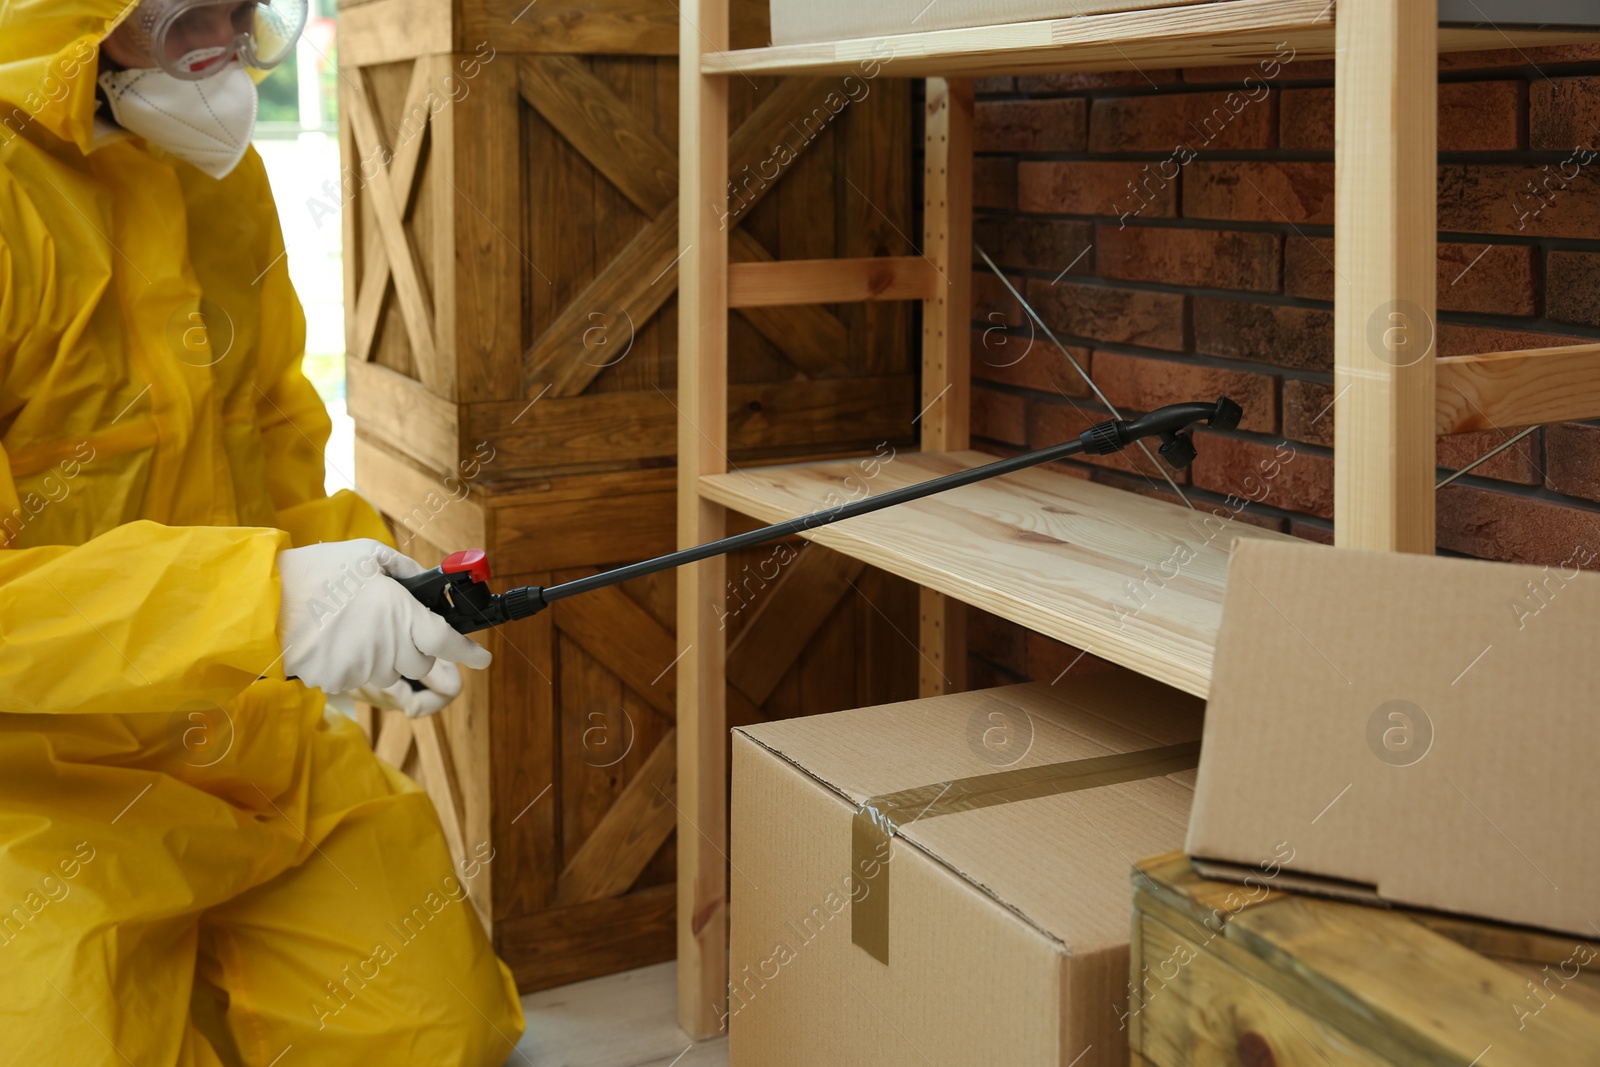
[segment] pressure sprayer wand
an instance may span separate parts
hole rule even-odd
[[[482,550],[458,551],[434,569],[401,582],[425,605],[442,616],[460,633],[470,633],[536,614],[553,602],[687,564],[789,536],[1077,454],[1111,455],[1143,437],[1161,437],[1160,455],[1175,469],[1185,468],[1197,455],[1188,428],[1199,421],[1222,431],[1236,428],[1242,415],[1240,406],[1223,396],[1213,404],[1201,402],[1168,405],[1131,421],[1113,420],[1096,425],[1064,443],[925,481],[616,569],[548,587],[527,586],[494,595],[488,588],[489,568]]]

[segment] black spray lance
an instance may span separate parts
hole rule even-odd
[[[536,614],[557,600],[626,582],[632,579],[789,536],[1077,454],[1105,455],[1118,452],[1140,438],[1160,437],[1160,455],[1175,469],[1187,467],[1197,455],[1188,427],[1201,422],[1221,431],[1237,428],[1243,411],[1234,401],[1222,396],[1214,404],[1199,402],[1168,405],[1131,421],[1114,420],[1096,424],[1072,441],[990,463],[605,572],[548,587],[526,586],[495,595],[488,587],[489,565],[482,549],[454,552],[437,568],[400,581],[420,602],[447,620],[459,633],[470,633]]]

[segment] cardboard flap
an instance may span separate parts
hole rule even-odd
[[[1600,912],[1600,778],[1595,769],[1600,740],[1600,577],[1577,570],[1595,555],[1578,547],[1566,565],[1541,568],[1272,542],[1240,541],[1231,561],[1187,846],[1191,855],[1272,873],[1277,869],[1371,886],[1387,900],[1594,935]]]

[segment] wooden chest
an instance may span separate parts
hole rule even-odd
[[[677,10],[668,0],[345,0],[338,19],[343,182],[337,194],[345,238],[348,407],[356,423],[356,485],[389,519],[404,547],[424,563],[469,546],[487,549],[498,587],[565,580],[675,548],[677,320],[678,222]],[[471,866],[473,899],[525,991],[668,958],[674,954],[675,586],[670,573],[565,602],[541,616],[484,635],[496,661],[435,721],[368,716],[379,752],[412,772],[434,797],[458,858]],[[835,114],[837,79],[738,80],[732,179],[744,191],[732,238],[747,261],[908,253],[911,232],[912,106],[905,81],[860,84]],[[736,643],[729,703],[732,724],[915,696],[917,608],[915,588],[796,541],[729,560],[729,633]],[[728,391],[729,452],[736,464],[904,447],[916,439],[911,310],[900,303],[750,309],[733,313],[736,373]],[[745,4],[744,39],[765,35],[763,4]]]
[[[537,616],[475,635],[496,657],[487,672],[467,672],[464,694],[441,715],[411,721],[396,713],[369,714],[378,754],[416,778],[432,795],[472,898],[524,992],[672,958],[675,953],[676,701],[675,578],[667,572],[560,602]],[[733,556],[728,572],[741,591],[728,599],[730,726],[903,699],[916,690],[917,650],[902,636],[915,626],[916,587],[797,539]],[[439,520],[470,529],[462,543],[500,545],[504,567],[491,582],[495,589],[570,580],[672,548],[673,471],[571,476],[455,503]],[[424,564],[435,565],[447,552],[397,524],[399,546]]]
[[[1180,852],[1139,863],[1133,878],[1134,911],[1127,1023],[1135,1067],[1280,1067],[1368,1065],[1478,1067],[1551,1067],[1600,1063],[1600,938],[1570,937],[1421,912],[1382,909],[1273,890],[1275,869],[1269,859],[1255,884],[1239,885],[1200,878]]]
[[[678,246],[676,10],[667,0],[605,0],[576,4],[372,0],[340,8],[342,181],[338,202],[345,238],[349,409],[363,437],[440,475],[491,451],[475,480],[486,485],[554,472],[638,469],[672,464],[676,454],[677,292],[678,264],[695,250]],[[752,262],[911,253],[912,109],[905,80],[853,78],[740,79],[732,89],[731,226],[735,260]],[[914,440],[915,382],[910,353],[912,310],[903,301],[742,309],[729,316],[735,354],[728,398],[730,455],[736,460],[817,454]],[[765,35],[763,20],[743,19],[744,35]]]

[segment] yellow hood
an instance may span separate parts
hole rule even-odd
[[[121,19],[137,5],[131,0],[7,0],[0,4],[0,150],[17,136],[43,129],[58,138],[75,143],[86,154],[92,139],[99,43]]]

